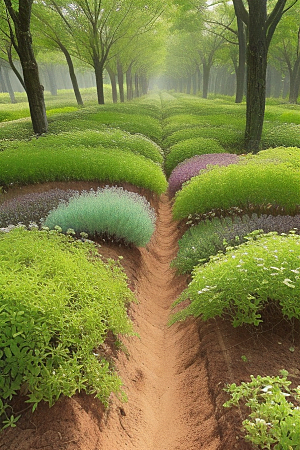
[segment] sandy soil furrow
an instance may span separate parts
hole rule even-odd
[[[128,396],[128,403],[121,406],[117,401],[112,408],[103,434],[102,449],[177,450],[188,450],[204,448],[210,450],[218,448],[219,444],[218,425],[214,418],[214,409],[208,392],[206,366],[199,354],[199,338],[196,324],[192,321],[169,328],[167,324],[170,314],[170,306],[185,286],[185,277],[176,277],[174,271],[169,266],[171,259],[175,256],[178,233],[176,223],[172,222],[171,209],[167,199],[164,195],[160,203],[157,229],[148,249],[142,249],[142,266],[137,287],[139,304],[134,307],[133,317],[139,338],[131,338],[126,341],[130,359],[122,357],[119,361],[118,368]]]

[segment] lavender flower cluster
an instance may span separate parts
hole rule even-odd
[[[79,191],[71,190],[52,189],[48,191],[40,193],[33,193],[22,195],[10,200],[3,202],[0,206],[0,227],[6,228],[10,225],[16,225],[19,223],[29,226],[33,222],[40,223],[42,218],[46,217],[50,210],[54,209],[61,203],[67,203],[69,199],[77,195]]]
[[[193,177],[198,175],[201,170],[206,169],[209,165],[213,165],[226,166],[230,164],[234,164],[238,162],[239,158],[237,155],[228,153],[214,153],[212,154],[208,154],[198,155],[188,159],[177,165],[177,166],[172,172],[169,178],[168,183],[169,181],[168,192],[170,197],[174,197],[177,191],[181,189],[183,184],[184,183],[189,180]]]

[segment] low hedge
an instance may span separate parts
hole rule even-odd
[[[179,249],[176,258],[172,261],[171,266],[176,268],[179,273],[191,273],[194,267],[209,261],[210,257],[215,256],[219,252],[225,253],[227,248],[238,246],[247,241],[249,233],[254,233],[251,238],[255,240],[255,235],[275,231],[279,233],[287,233],[293,230],[300,235],[300,215],[290,216],[275,216],[263,214],[261,215],[253,214],[251,215],[233,216],[220,219],[215,217],[210,220],[203,221],[187,230],[179,241]]]
[[[191,282],[175,304],[178,304],[189,298],[190,302],[189,306],[176,313],[171,320],[171,324],[190,316],[200,317],[204,320],[219,316],[231,318],[234,327],[244,324],[258,325],[262,320],[263,311],[267,305],[272,304],[280,309],[283,317],[290,319],[295,318],[300,320],[300,309],[299,300],[300,292],[299,267],[300,235],[291,234],[279,237],[275,232],[268,235],[262,235],[255,240],[251,240],[224,254],[220,254],[203,266],[198,266],[194,269]]]
[[[225,211],[235,206],[246,212],[254,206],[259,209],[271,206],[282,209],[287,214],[295,214],[300,204],[300,173],[285,163],[267,163],[262,159],[255,162],[233,164],[226,167],[220,167],[216,166],[202,174],[191,179],[176,195],[173,210],[174,219],[182,219],[194,214],[204,214],[216,209]]]
[[[62,203],[48,214],[43,222],[43,225],[53,230],[58,225],[65,234],[70,229],[72,229],[79,235],[81,231],[87,233],[90,237],[100,236],[123,242],[141,247],[145,246],[150,240],[155,228],[155,213],[144,197],[136,193],[126,191],[119,187],[109,187],[95,191],[84,192],[71,198],[68,203]]]
[[[19,148],[12,148],[0,153],[0,185],[8,186],[16,183],[22,185],[56,181],[84,180],[89,181],[99,181],[115,183],[127,182],[136,186],[148,189],[160,195],[167,187],[167,182],[160,166],[145,157],[124,150],[97,148],[78,146],[75,149],[69,146],[51,149],[42,149],[39,140],[24,144]]]
[[[213,153],[225,153],[225,151],[221,145],[217,141],[213,139],[197,138],[190,138],[172,146],[166,156],[165,161],[165,171],[167,176],[170,176],[171,172],[175,169],[177,165],[187,159],[197,155],[201,155]]]
[[[34,410],[41,401],[46,401],[51,407],[62,395],[70,397],[78,392],[85,391],[94,395],[107,405],[111,392],[120,393],[122,383],[105,354],[103,345],[108,335],[118,344],[117,335],[132,333],[132,326],[127,315],[128,303],[135,299],[127,284],[127,279],[121,266],[112,260],[107,263],[103,263],[94,244],[73,240],[54,231],[50,232],[16,228],[7,233],[0,233],[0,303],[1,317],[0,368],[0,413],[2,428],[14,426],[19,416],[15,417],[9,401],[21,391]]]

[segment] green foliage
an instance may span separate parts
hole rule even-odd
[[[262,136],[261,145],[265,148],[282,146],[291,147],[295,146],[300,148],[300,124],[288,123],[280,124],[282,123],[277,124],[273,122],[265,122]]]
[[[277,207],[284,208],[286,213],[294,213],[300,203],[300,175],[298,170],[294,170],[288,163],[268,163],[263,159],[252,161],[247,160],[247,163],[234,164],[224,167],[215,167],[190,180],[176,195],[173,210],[173,215],[175,219],[181,219],[187,217],[192,214],[203,214],[215,209],[227,210],[232,207],[237,207],[247,211],[250,205],[262,207],[266,207],[270,204]]]
[[[248,158],[254,160],[262,159],[272,161],[283,162],[288,163],[291,167],[298,168],[300,167],[300,147],[278,147],[276,148],[270,148],[259,152],[255,155],[249,155]]]
[[[129,150],[136,154],[140,154],[162,165],[163,159],[160,147],[145,136],[137,134],[133,135],[127,132],[116,129],[111,129],[109,128],[104,130],[88,130],[90,129],[68,132],[63,132],[58,135],[50,135],[36,141],[34,145],[35,149],[41,149],[50,151],[54,148],[65,147],[72,147],[75,151],[78,146],[97,148],[120,149]]]
[[[40,401],[45,400],[51,406],[62,394],[69,397],[80,391],[95,394],[105,405],[111,392],[120,392],[121,382],[108,361],[104,359],[101,347],[109,333],[115,335],[133,332],[125,310],[129,301],[133,301],[133,295],[127,285],[127,279],[120,265],[111,260],[106,263],[102,262],[95,246],[91,243],[73,240],[54,231],[50,232],[33,230],[29,231],[19,227],[7,233],[0,233],[0,322],[1,326],[0,359],[0,414],[3,427],[15,425],[16,418],[8,403],[20,390],[27,397],[34,410]]]
[[[224,153],[225,151],[217,141],[213,139],[197,138],[190,138],[172,146],[166,156],[165,161],[165,171],[167,176],[169,176],[174,168],[180,163],[187,159],[197,155],[217,153]]]
[[[73,229],[76,233],[85,232],[91,236],[100,235],[105,235],[117,240],[121,240],[135,245],[140,247],[144,246],[149,242],[155,227],[155,214],[145,198],[135,193],[126,191],[121,188],[104,188],[95,192],[91,191],[71,198],[68,204],[62,203],[55,209],[51,211],[45,219],[43,225],[52,229],[56,226],[60,227],[65,234],[69,228]]]
[[[27,143],[23,142],[16,148],[10,148],[0,153],[0,185],[18,184],[22,185],[40,183],[52,181],[68,181],[73,180],[100,181],[116,183],[127,182],[137,186],[151,190],[159,194],[165,191],[167,187],[167,183],[161,168],[157,164],[145,157],[123,150],[87,147],[79,145],[74,148],[67,145],[49,150],[48,146],[43,147],[43,142],[47,143],[47,137],[42,137],[37,140],[33,140]]]
[[[103,111],[101,110],[97,113],[89,116],[89,120],[97,122],[97,124],[102,124],[107,125],[113,128],[119,128],[123,130],[127,131],[131,133],[141,133],[158,143],[161,141],[162,134],[160,125],[159,120],[153,117],[138,112],[134,114],[132,113],[116,112],[115,110],[109,111]]]
[[[239,387],[235,383],[226,387],[225,391],[231,395],[231,399],[224,404],[225,407],[237,406],[240,403],[245,403],[250,409],[250,417],[243,421],[243,426],[246,433],[245,438],[260,449],[291,450],[299,450],[300,436],[300,385],[295,389],[290,389],[291,382],[287,380],[288,372],[282,369],[281,376],[257,376],[256,378],[251,374],[251,382],[242,382]]]
[[[226,254],[218,254],[203,266],[198,266],[194,269],[192,281],[176,303],[180,303],[189,297],[191,304],[173,316],[172,323],[192,315],[196,317],[200,316],[204,320],[218,316],[230,316],[234,327],[247,323],[257,325],[262,321],[261,315],[266,305],[272,303],[279,306],[283,315],[289,319],[294,318],[300,319],[299,294],[300,296],[299,265],[300,236],[295,234],[281,235],[270,233],[266,235],[256,236],[256,240],[251,239],[247,242],[232,250],[228,249]]]
[[[240,245],[247,240],[250,233],[253,239],[261,233],[266,233],[274,231],[278,233],[289,233],[292,229],[299,234],[300,230],[300,215],[291,216],[281,215],[276,216],[263,214],[259,215],[255,214],[239,216],[235,215],[223,218],[214,217],[209,220],[202,220],[197,226],[192,226],[187,230],[179,241],[179,249],[176,258],[172,261],[171,265],[177,268],[178,273],[185,273],[192,272],[193,268],[199,264],[204,263],[209,261],[210,257],[215,255],[219,252],[225,253],[227,247],[232,247]],[[190,220],[186,223],[190,224]]]
[[[191,138],[200,138],[213,139],[219,142],[219,143],[223,148],[232,152],[241,152],[243,148],[244,136],[243,131],[233,128],[228,125],[222,127],[218,127],[204,126],[200,128],[196,128],[184,129],[173,133],[164,140],[164,148],[175,144],[183,140]]]

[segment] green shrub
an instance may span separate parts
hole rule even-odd
[[[26,143],[21,143],[19,148],[12,148],[0,153],[0,185],[8,185],[17,183],[21,185],[57,181],[84,180],[117,183],[127,182],[139,187],[149,189],[159,194],[165,191],[167,187],[167,182],[160,166],[145,157],[124,150],[96,148],[80,146],[73,148],[68,146],[56,148],[41,148],[42,138]]]
[[[187,289],[182,294],[177,303],[189,298],[191,303],[184,309],[173,316],[172,322],[182,320],[191,315],[196,317],[200,316],[204,320],[218,316],[230,316],[234,327],[247,323],[257,325],[262,321],[261,315],[266,305],[271,303],[279,307],[283,316],[289,319],[295,318],[300,319],[300,308],[299,299],[300,293],[299,266],[300,236],[293,234],[282,236],[273,233],[266,235],[256,236],[256,240],[250,240],[233,250],[229,250],[224,254],[217,255],[204,265],[196,267],[193,272],[193,278]]]
[[[288,372],[282,369],[281,377],[267,376],[256,376],[250,375],[252,381],[248,382],[242,382],[239,387],[234,383],[224,389],[231,395],[231,399],[223,405],[226,407],[237,406],[240,402],[250,408],[250,413],[248,418],[243,421],[243,427],[246,432],[245,440],[249,441],[260,449],[291,450],[299,450],[300,436],[300,385],[295,389],[290,389],[291,382],[287,380]]]
[[[127,285],[127,279],[120,265],[111,260],[103,264],[94,245],[88,242],[76,241],[55,232],[28,231],[22,228],[16,228],[8,233],[0,233],[0,321],[1,325],[0,360],[0,416],[3,427],[13,425],[17,419],[7,403],[21,391],[26,395],[34,410],[40,401],[44,400],[51,406],[62,395],[70,397],[77,392],[84,391],[93,394],[106,404],[111,392],[120,392],[121,381],[113,370],[109,361],[104,359],[102,345],[109,333],[116,337],[119,333],[132,333],[132,328],[126,313],[128,302],[133,300],[133,295]]]
[[[164,123],[163,132],[164,136],[167,136],[175,132],[180,130],[198,127],[208,126],[210,124],[206,120],[205,116],[201,116],[189,114],[185,113],[186,114],[173,115],[166,119],[165,119]]]
[[[112,188],[98,189],[96,192],[92,191],[73,197],[69,200],[68,204],[62,203],[55,209],[51,211],[45,219],[43,225],[53,230],[57,226],[61,227],[64,233],[71,228],[77,233],[84,232],[91,236],[100,235],[108,236],[118,241],[123,241],[140,247],[144,246],[149,242],[155,227],[155,213],[145,198],[135,193],[126,191],[121,188],[114,187]]]
[[[215,209],[227,210],[232,207],[237,207],[245,211],[249,210],[249,207],[265,208],[270,205],[284,209],[285,213],[289,214],[295,212],[300,204],[300,172],[291,168],[288,164],[282,163],[275,164],[271,163],[267,164],[264,160],[257,160],[257,162],[236,164],[232,164],[226,167],[214,167],[198,176],[191,179],[176,195],[173,210],[173,215],[175,219],[181,219],[193,214],[202,214],[207,213]]]
[[[300,167],[300,148],[296,147],[278,147],[276,148],[270,148],[259,152],[255,155],[250,155],[246,157],[252,160],[256,160],[261,159],[278,162],[284,162],[297,169]]]
[[[252,233],[252,238],[255,238],[255,234],[262,232],[266,233],[274,231],[281,233],[287,233],[292,230],[297,230],[298,235],[300,232],[300,215],[290,216],[275,216],[263,214],[263,215],[252,214],[251,216],[246,215],[240,216],[233,216],[220,219],[215,217],[210,220],[201,221],[197,226],[193,226],[187,230],[179,241],[179,250],[176,258],[172,261],[171,265],[176,268],[179,273],[185,273],[192,272],[193,268],[198,264],[208,262],[211,256],[215,255],[219,252],[225,253],[227,246],[237,246],[246,241],[248,234]]]
[[[65,147],[71,147],[76,150],[77,147],[108,148],[110,149],[129,150],[136,154],[140,154],[160,164],[163,162],[162,150],[158,145],[146,137],[138,134],[134,135],[117,129],[108,129],[102,130],[93,130],[87,129],[78,131],[62,132],[57,135],[46,135],[38,139],[33,139],[30,143],[26,142],[19,143],[13,142],[6,144],[6,149],[11,148],[27,148],[34,147],[36,150],[51,151],[56,148]]]
[[[133,134],[140,133],[144,135],[158,143],[160,142],[162,137],[162,133],[160,124],[159,120],[153,117],[138,113],[136,114],[131,113],[115,112],[114,110],[106,112],[100,110],[98,113],[89,115],[88,120],[93,121],[100,125],[101,124],[106,125],[113,128],[119,128],[125,131],[127,131]]]
[[[244,132],[238,129],[230,128],[228,124],[226,127],[218,127],[204,126],[200,128],[192,128],[178,131],[173,133],[164,140],[163,143],[164,148],[169,147],[186,139],[193,138],[200,138],[213,139],[217,141],[225,149],[231,152],[243,152],[244,136]]]
[[[281,124],[277,124],[273,122],[265,122],[262,135],[261,144],[263,148],[276,147],[284,146],[287,147],[300,147],[300,124],[288,123]]]
[[[27,194],[21,195],[5,201],[0,206],[0,228],[7,227],[10,225],[16,225],[21,223],[28,227],[32,222],[39,224],[41,219],[45,217],[49,212],[51,210],[56,207],[62,202],[67,202],[71,197],[77,195],[78,191],[71,190],[51,189],[44,192],[34,192]]]
[[[218,153],[224,153],[225,151],[217,141],[213,139],[197,138],[192,138],[180,142],[180,143],[173,145],[166,156],[165,161],[165,172],[168,177],[177,165],[185,160],[190,158],[196,155],[200,155]]]

